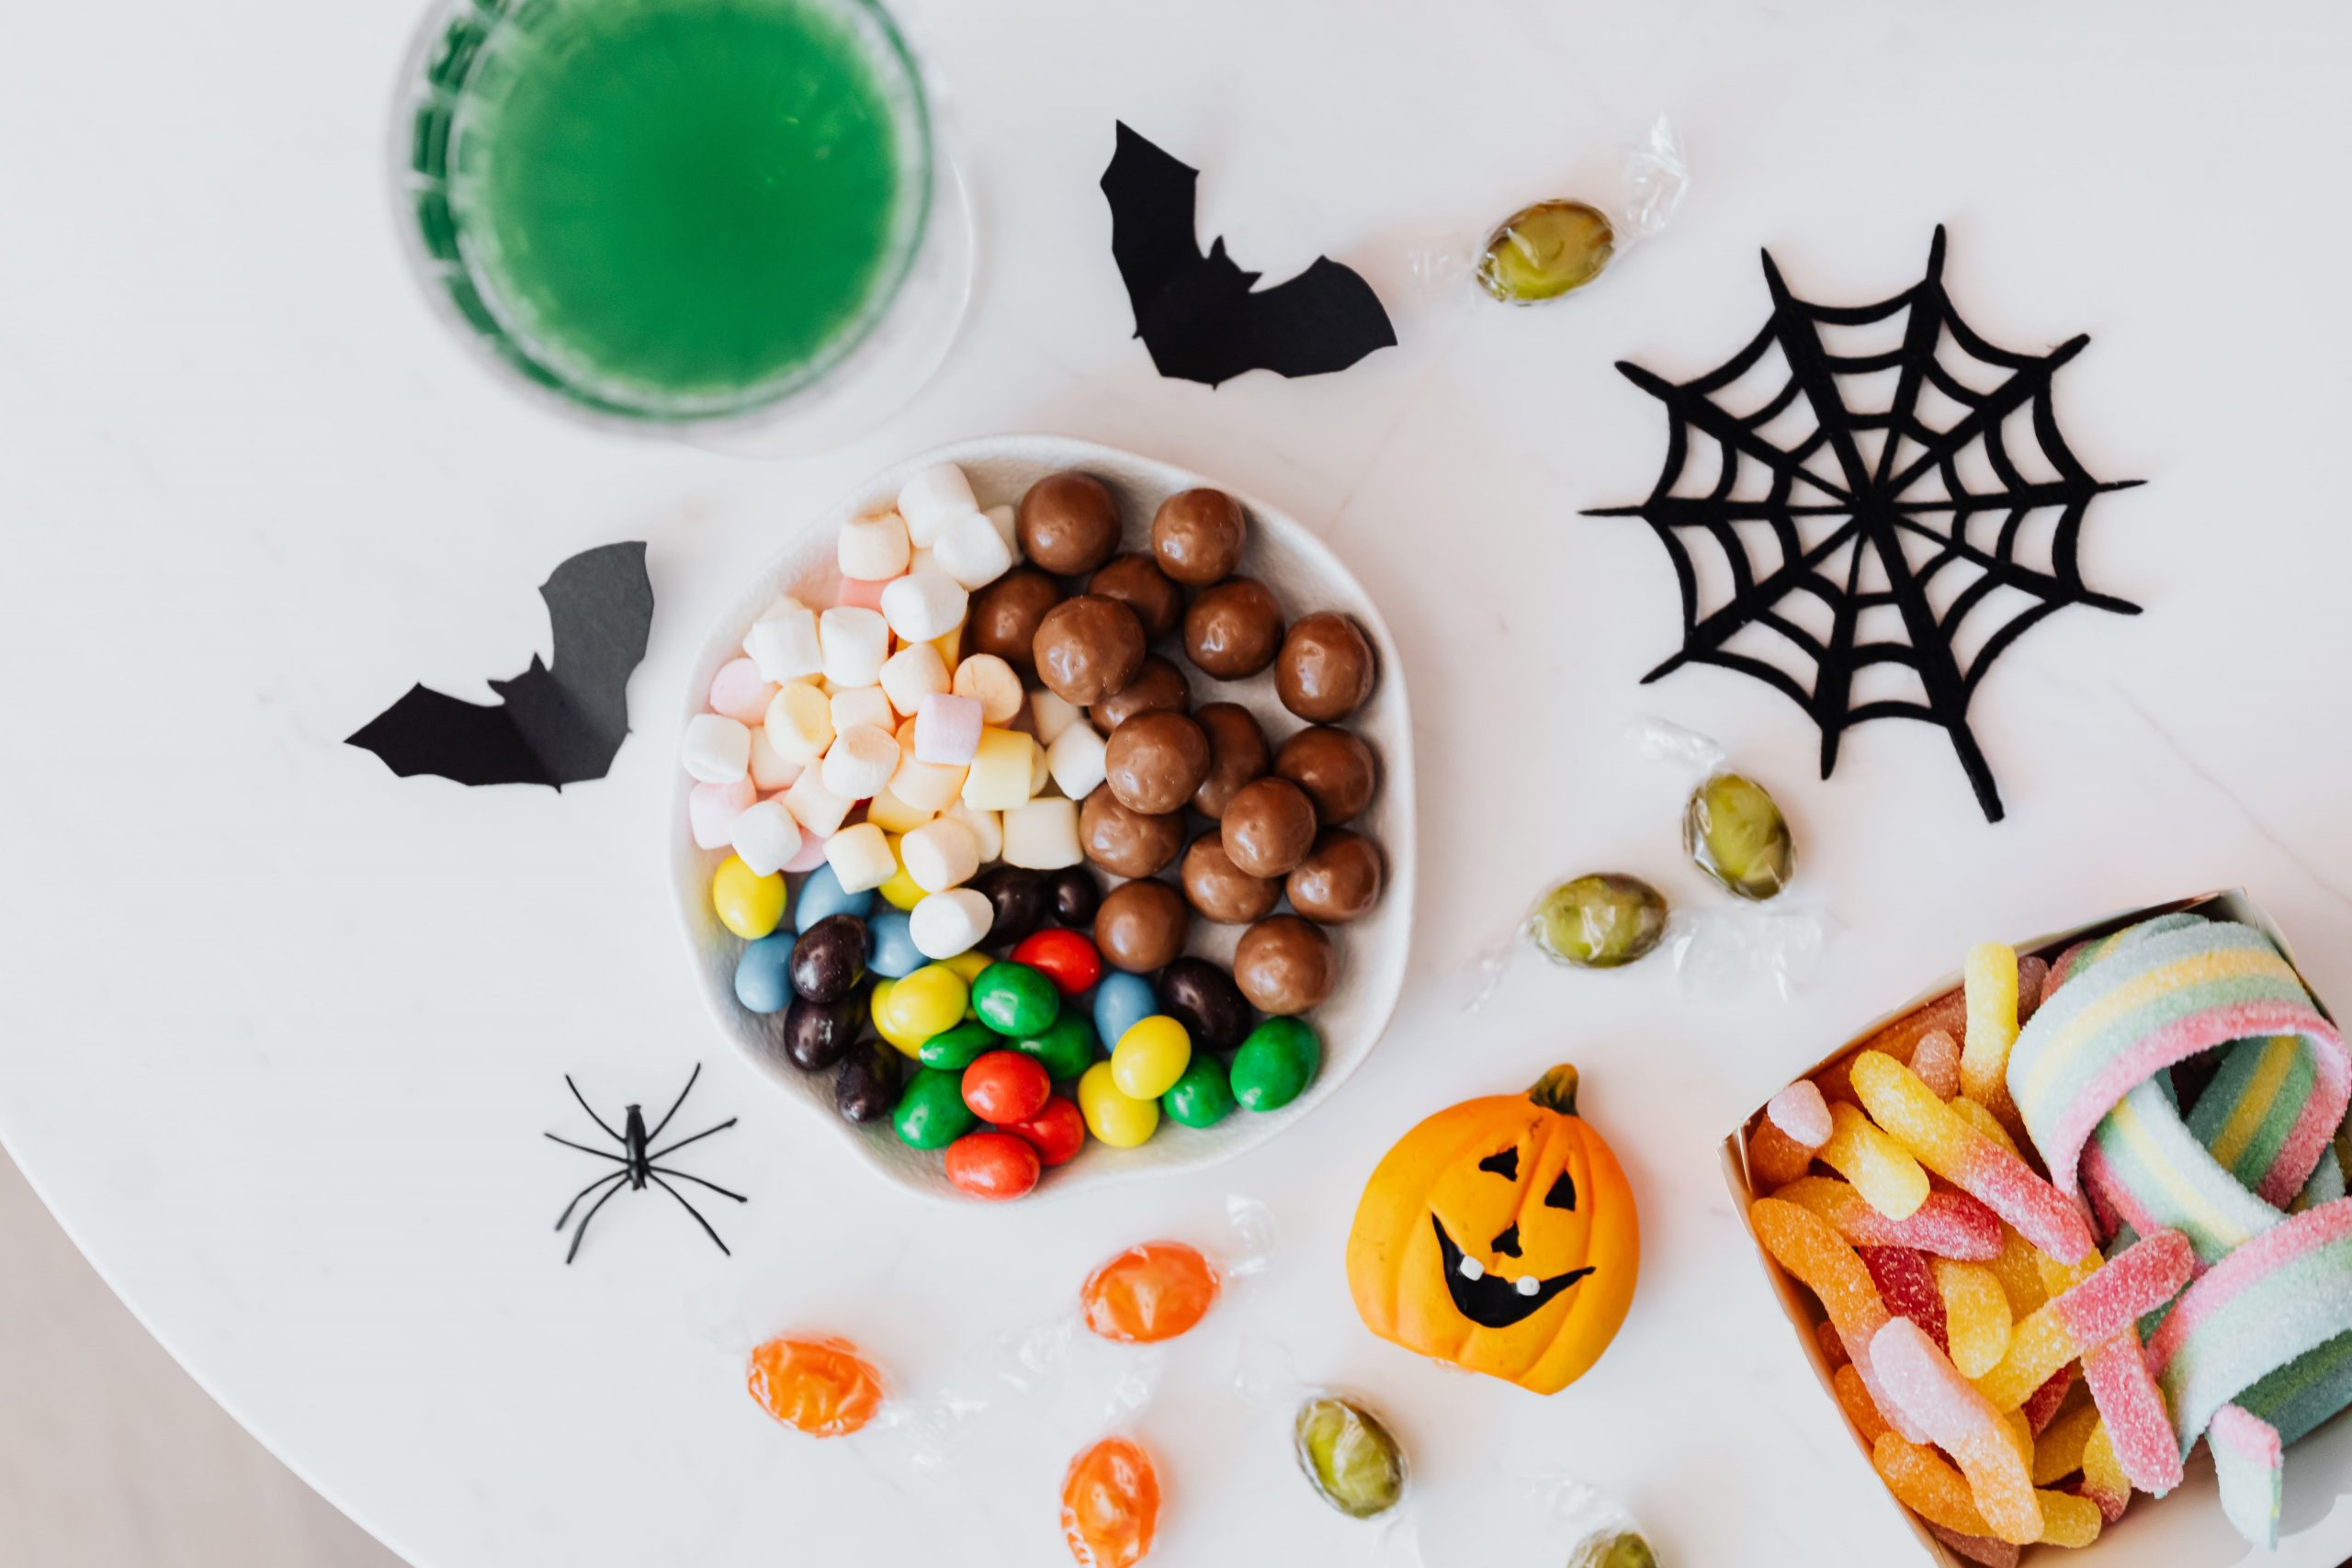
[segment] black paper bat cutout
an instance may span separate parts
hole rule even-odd
[[[1220,236],[1203,255],[1194,228],[1197,172],[1119,122],[1116,151],[1100,183],[1113,214],[1113,252],[1133,305],[1136,329],[1160,374],[1215,386],[1247,370],[1264,368],[1290,378],[1337,372],[1396,342],[1389,319],[1367,283],[1353,271],[1321,255],[1294,278],[1262,291],[1252,291],[1260,274],[1243,270],[1227,256]]]
[[[562,561],[538,591],[547,604],[552,636],[551,664],[534,657],[527,671],[511,679],[488,682],[503,700],[493,706],[466,702],[418,684],[347,739],[345,743],[374,752],[400,777],[429,773],[469,785],[519,783],[556,786],[604,777],[628,732],[625,687],[646,650],[654,604],[641,540],[594,547]]]

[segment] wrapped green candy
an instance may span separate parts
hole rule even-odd
[[[1495,299],[1511,304],[1533,304],[1555,299],[1598,278],[1616,252],[1614,228],[1602,211],[1579,200],[1548,200],[1527,207],[1507,218],[1489,236],[1478,259],[1477,278]]]
[[[1528,934],[1536,947],[1555,961],[1578,967],[1612,968],[1635,962],[1656,948],[1665,934],[1668,907],[1662,894],[1645,881],[1621,874],[1594,874],[1574,878],[1545,894],[1528,921]]]
[[[1569,1561],[1567,1568],[1657,1568],[1657,1560],[1644,1537],[1630,1529],[1598,1532],[1580,1542]]]
[[[1295,1446],[1299,1466],[1319,1495],[1335,1508],[1352,1518],[1370,1518],[1396,1506],[1406,1484],[1404,1457],[1395,1438],[1373,1413],[1346,1399],[1326,1393],[1309,1398],[1299,1408],[1295,1426]]]
[[[1760,785],[1740,774],[1726,772],[1714,773],[1692,790],[1683,818],[1683,847],[1701,869],[1727,890],[1743,898],[1760,901],[1781,893],[1793,872],[1793,842],[1787,822],[1770,795]]]

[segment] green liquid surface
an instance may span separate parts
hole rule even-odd
[[[914,237],[901,183],[910,180],[905,121],[922,112],[876,72],[876,40],[853,32],[841,5],[813,0],[526,0],[488,39],[462,92],[449,158],[449,204],[460,253],[508,329],[560,376],[606,400],[684,410],[726,406],[744,393],[811,373],[854,344],[896,281]]]

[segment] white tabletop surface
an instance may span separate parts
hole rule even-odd
[[[0,115],[0,491],[9,603],[0,620],[0,1135],[100,1269],[191,1372],[293,1467],[418,1566],[1058,1562],[1054,1495],[1116,1366],[1087,1358],[1049,1395],[989,1412],[951,1467],[915,1473],[899,1437],[818,1445],[769,1424],[740,1390],[742,1348],[788,1325],[851,1328],[919,1400],[981,1382],[992,1337],[1066,1313],[1085,1268],[1135,1239],[1217,1233],[1229,1191],[1268,1204],[1281,1238],[1269,1272],[1197,1337],[1170,1347],[1137,1428],[1161,1454],[1170,1493],[1159,1562],[1401,1560],[1410,1543],[1328,1513],[1290,1471],[1283,1393],[1230,1392],[1237,1359],[1355,1386],[1390,1414],[1414,1456],[1413,1532],[1432,1564],[1557,1562],[1566,1543],[1533,1501],[1540,1472],[1617,1490],[1676,1563],[1885,1564],[1916,1554],[1779,1317],[1717,1174],[1716,1141],[1771,1089],[1986,938],[2021,937],[2193,889],[2245,885],[2288,931],[2321,994],[2352,1001],[2343,445],[2347,22],[2327,5],[1454,0],[906,0],[975,180],[984,233],[975,308],[943,375],[883,430],[818,459],[760,465],[582,428],[511,393],[458,349],[405,276],[383,189],[388,102],[413,4],[12,6]],[[1091,437],[1223,476],[1319,527],[1387,608],[1417,701],[1423,870],[1413,969],[1384,1048],[1333,1102],[1281,1141],[1212,1175],[992,1212],[919,1204],[874,1182],[720,1045],[694,996],[662,878],[676,689],[707,620],[805,514],[873,469],[939,441],[1016,429]],[[2064,613],[2022,640],[1982,688],[1974,719],[2011,810],[1988,827],[1936,731],[1884,723],[1857,731],[1826,784],[1803,716],[1758,684],[1713,671],[1636,683],[1676,642],[1674,579],[1645,529],[1575,514],[1646,492],[1664,422],[1611,361],[1691,375],[1744,344],[1765,312],[1759,246],[1817,299],[1874,299],[1912,281],[1940,220],[1960,308],[1999,343],[2095,342],[2060,378],[2060,416],[2097,472],[2153,481],[2093,509],[2085,568],[2148,614]],[[1340,1254],[1361,1179],[1414,1119],[1459,1097],[1514,1088],[1568,1058],[1638,1190],[1646,1247],[1634,1314],[1597,1371],[1554,1399],[1449,1372],[1369,1337],[1348,1307]],[[1714,908],[1675,845],[1678,781],[1624,738],[1649,713],[1713,733],[1780,793],[1804,840],[1800,898],[1838,923],[1829,963],[1792,1001],[1756,980],[1693,988],[1660,960],[1616,976],[1566,975],[1524,956],[1473,1017],[1475,959],[1553,874],[1623,868]],[[606,780],[554,794],[401,780],[339,739],[415,679],[474,696],[546,644],[535,584],[567,553],[620,537],[648,538],[660,613],[631,699],[643,725]],[[1204,169],[1202,227],[1276,278],[1328,249],[1390,300],[1403,344],[1334,378],[1162,381],[1132,340],[1095,183],[1120,117]],[[1623,141],[1664,110],[1685,136],[1696,180],[1677,223],[1576,303],[1526,314],[1414,294],[1408,252],[1611,175]],[[704,1060],[692,1115],[741,1117],[693,1167],[754,1197],[723,1216],[731,1261],[657,1201],[616,1203],[569,1270],[548,1225],[589,1163],[538,1136],[582,1127],[561,1073],[604,1101],[657,1100]],[[2352,1549],[2346,1422],[2290,1455],[2282,1565],[2333,1564]],[[2209,1501],[2140,1507],[2111,1538],[2132,1562],[2239,1561]]]

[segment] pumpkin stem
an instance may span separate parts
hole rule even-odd
[[[1538,1106],[1563,1115],[1575,1115],[1578,1077],[1575,1066],[1563,1064],[1549,1069],[1527,1092],[1527,1097]]]

